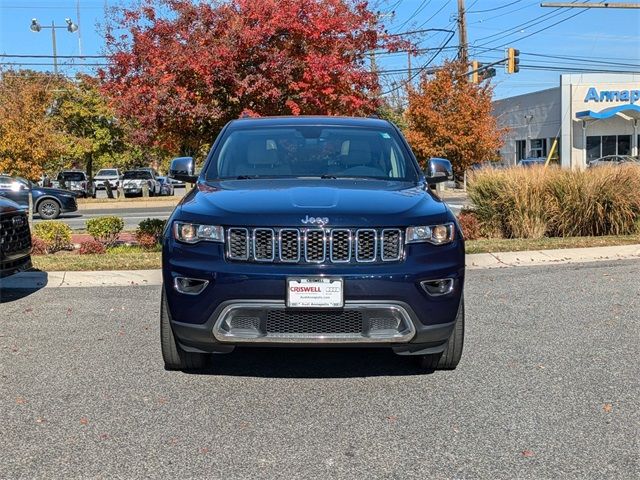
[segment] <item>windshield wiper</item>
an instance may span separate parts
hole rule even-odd
[[[319,177],[322,179],[336,179],[339,178],[334,175],[326,174],[324,174]]]
[[[260,178],[256,175],[240,175],[235,178],[238,180],[255,179]]]

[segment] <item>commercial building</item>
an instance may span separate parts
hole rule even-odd
[[[564,74],[560,76],[560,85],[553,88],[494,101],[493,108],[499,125],[508,129],[500,155],[504,163],[514,165],[518,160],[528,157],[546,157],[557,139],[557,149],[553,157],[559,157],[559,162],[563,168],[582,169],[591,160],[607,155],[640,155],[640,74],[599,73],[595,74]]]

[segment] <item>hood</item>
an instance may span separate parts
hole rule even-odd
[[[113,174],[115,175],[96,175],[94,178],[94,180],[113,179],[118,179],[119,177],[120,176]]]
[[[183,199],[179,213],[179,219],[197,222],[228,225],[267,226],[306,226],[311,227],[320,225],[337,226],[401,226],[445,221],[449,216],[448,210],[442,201],[424,189],[424,185],[374,180],[330,180],[272,179],[268,180],[232,180],[205,184],[201,183]]]
[[[0,197],[0,214],[14,213],[15,212],[22,211],[18,204],[10,200]]]
[[[150,179],[126,179],[124,180],[123,181],[123,185],[142,185],[142,184],[150,181]]]

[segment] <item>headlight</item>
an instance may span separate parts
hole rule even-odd
[[[207,225],[178,222],[175,222],[173,226],[174,238],[179,241],[192,244],[202,241],[220,242],[224,242],[224,234],[223,227]]]
[[[449,243],[453,241],[455,236],[455,229],[453,223],[447,223],[447,224],[428,226],[422,226],[408,227],[406,231],[406,243],[427,242],[436,245],[441,245]]]

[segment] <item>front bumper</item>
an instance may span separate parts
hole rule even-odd
[[[175,336],[182,348],[188,351],[215,352],[228,352],[238,345],[266,345],[277,346],[310,345],[386,346],[401,354],[415,354],[436,353],[443,351],[455,325],[455,320],[462,297],[464,281],[464,246],[462,241],[439,247],[422,244],[407,245],[405,261],[384,264],[348,265],[255,264],[225,261],[221,244],[202,243],[195,245],[182,245],[166,238],[163,250],[163,274],[168,306]],[[374,308],[383,304],[387,310],[397,311],[401,320],[396,327],[383,332],[369,332],[365,322],[361,332],[344,335],[269,335],[261,323],[269,310],[293,311],[284,307],[287,277],[329,275],[344,278],[344,311],[356,308]],[[238,332],[225,323],[225,309],[247,305],[253,305],[259,312],[252,331]],[[174,290],[174,279],[180,276],[208,281],[203,291],[197,295],[186,295]],[[421,287],[420,281],[453,278],[453,291],[441,296],[431,296]]]
[[[13,255],[9,257],[0,258],[0,278],[4,277],[20,272],[28,270],[32,268],[32,264],[30,256],[28,251],[22,253],[19,255]]]

